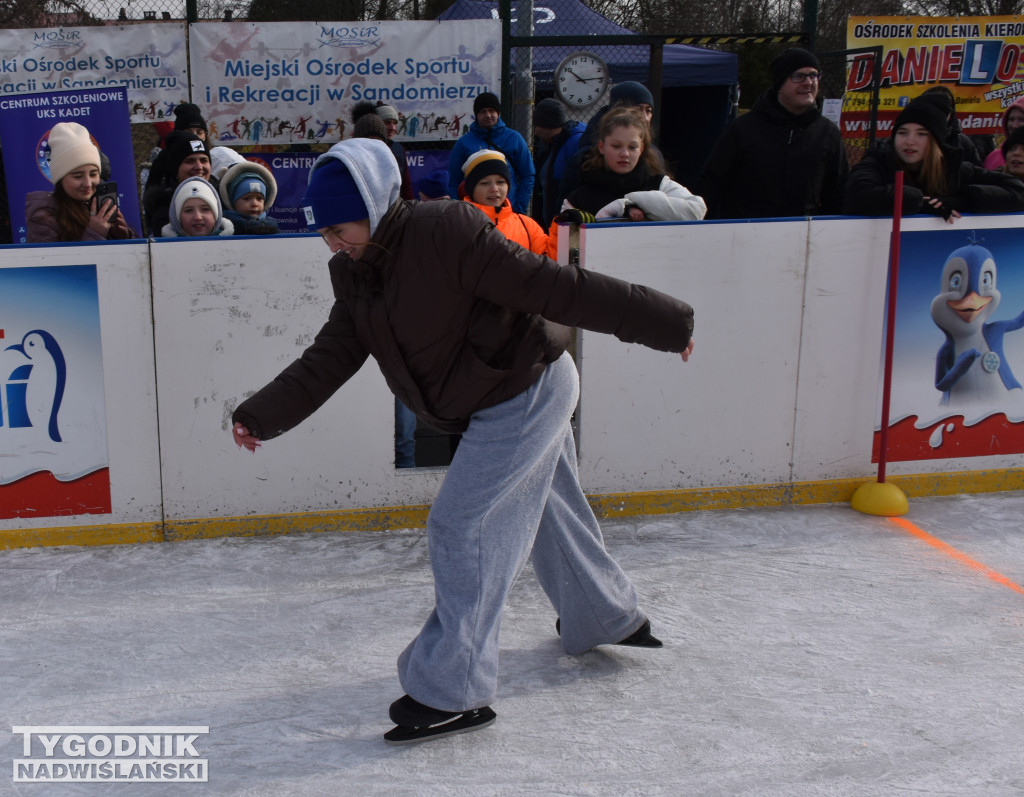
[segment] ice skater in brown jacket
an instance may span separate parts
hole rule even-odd
[[[389,743],[402,744],[485,727],[495,720],[500,618],[511,587],[529,558],[556,612],[563,650],[575,656],[603,643],[659,648],[633,584],[604,548],[600,529],[579,483],[570,418],[577,403],[579,375],[565,349],[571,325],[612,335],[687,359],[692,351],[693,311],[687,304],[651,289],[558,263],[507,240],[478,210],[463,202],[418,202],[399,200],[400,175],[388,147],[371,139],[349,139],[336,145],[315,162],[303,204],[309,227],[319,231],[334,254],[329,265],[336,303],[314,343],[274,380],[240,405],[233,415],[235,443],[250,450],[292,428],[313,413],[373,355],[394,395],[429,425],[464,435],[429,515],[427,533],[437,603],[419,634],[398,657],[399,679],[407,694],[392,704],[389,715],[397,726],[384,736]]]

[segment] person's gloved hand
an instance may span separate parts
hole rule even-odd
[[[596,221],[596,217],[592,214],[586,212],[575,208],[565,209],[555,217],[555,221],[561,223],[571,223],[582,224]]]
[[[948,221],[956,211],[951,204],[949,198],[943,197],[924,197],[924,203],[922,207],[922,211],[933,215],[939,216]]]

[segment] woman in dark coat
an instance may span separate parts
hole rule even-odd
[[[922,96],[911,101],[894,121],[891,147],[885,149],[869,150],[851,172],[846,195],[846,212],[850,214],[883,216],[892,214],[894,202],[895,174],[901,170],[905,173],[901,211],[907,215],[923,213],[941,216],[952,224],[963,212],[984,213],[1010,212],[1024,210],[1024,183],[1012,176],[987,170],[965,161],[960,150],[942,144],[946,131],[946,119],[940,107],[932,99]]]

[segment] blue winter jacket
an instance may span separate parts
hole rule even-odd
[[[535,175],[533,159],[526,141],[518,132],[508,127],[500,118],[494,127],[486,129],[474,121],[470,126],[469,132],[459,138],[451,152],[448,169],[450,181],[449,191],[452,198],[458,197],[458,187],[464,178],[462,168],[467,158],[475,152],[485,149],[491,149],[503,152],[509,164],[512,178],[508,197],[516,213],[527,213],[532,195]]]

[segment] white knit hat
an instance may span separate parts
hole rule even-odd
[[[225,146],[218,146],[210,149],[209,154],[211,165],[211,176],[219,180],[227,169],[236,164],[247,162],[245,158],[235,150]]]
[[[216,219],[214,227],[214,234],[222,225],[223,219],[222,206],[217,192],[210,183],[200,177],[194,176],[187,179],[180,184],[175,191],[171,201],[170,226],[179,237],[183,234],[180,218],[182,209],[186,201],[193,198],[198,198],[205,202],[215,214]]]
[[[77,123],[56,123],[49,133],[48,142],[50,150],[50,181],[55,184],[72,171],[85,165],[94,165],[99,169],[101,165],[99,149],[92,143],[88,129]]]

